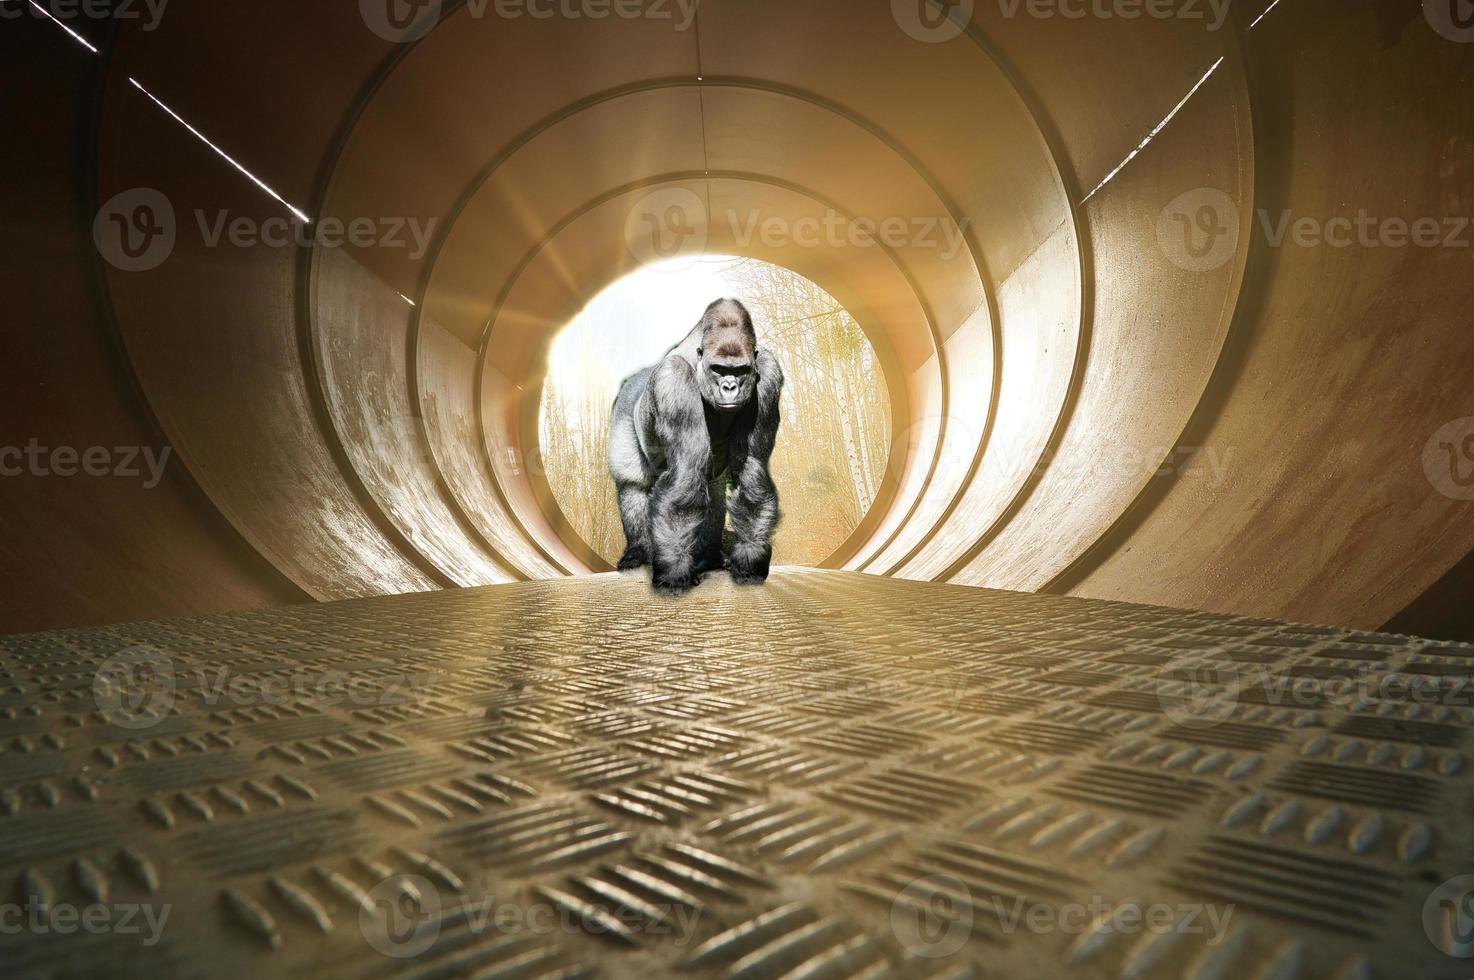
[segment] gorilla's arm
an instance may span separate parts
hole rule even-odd
[[[666,455],[666,466],[649,493],[648,514],[654,587],[668,591],[681,591],[694,587],[700,577],[694,568],[693,555],[697,534],[708,508],[711,447],[702,400],[691,365],[678,356],[670,356],[656,369],[649,382],[646,396],[652,400],[655,433]]]
[[[778,492],[768,470],[780,420],[779,404],[784,380],[783,373],[775,357],[766,350],[759,350],[755,365],[758,381],[754,396],[755,408],[743,445],[736,447],[732,458],[734,490],[729,506],[735,541],[729,560],[730,573],[737,582],[761,582],[767,578],[771,559],[771,541],[780,517]]]
[[[608,468],[615,485],[619,510],[627,545],[616,566],[621,571],[637,568],[649,563],[648,498],[657,475],[640,444],[638,410],[654,368],[647,368],[624,380],[612,409],[608,458]]]

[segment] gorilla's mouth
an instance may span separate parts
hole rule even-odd
[[[713,393],[713,404],[717,409],[725,411],[732,411],[741,407],[746,401],[740,386],[717,386]]]

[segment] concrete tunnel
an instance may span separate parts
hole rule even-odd
[[[13,78],[8,185],[6,444],[170,450],[157,479],[0,479],[4,633],[54,629],[87,664],[136,635],[114,624],[215,613],[288,647],[296,631],[266,617],[300,611],[302,628],[379,636],[329,601],[423,593],[402,606],[464,625],[454,591],[482,585],[518,637],[558,595],[615,596],[635,623],[666,623],[629,581],[587,577],[610,568],[569,525],[529,457],[550,340],[597,293],[642,263],[629,229],[680,206],[688,251],[756,257],[802,274],[843,303],[871,340],[892,405],[891,460],[873,508],[821,566],[860,607],[872,579],[901,622],[937,597],[940,622],[965,622],[990,590],[1036,594],[999,621],[1038,614],[1072,637],[1095,621],[1151,633],[1275,627],[1279,654],[1328,637],[1371,656],[1373,631],[1433,638],[1394,655],[1460,672],[1472,638],[1474,341],[1468,221],[1474,202],[1473,46],[1458,5],[1410,0],[1263,0],[1165,4],[1162,15],[1111,16],[1112,5],[734,0],[643,5],[431,3],[411,6],[335,3],[177,4],[154,20],[140,3],[88,18],[11,0],[0,33]],[[202,212],[316,228],[369,215],[435,223],[424,249],[365,247],[218,248],[194,217]],[[732,212],[801,219],[909,216],[955,233],[964,248],[777,246],[733,233]],[[167,260],[106,253],[109,220],[171,214]],[[18,637],[0,675],[16,681],[0,731],[36,739],[24,709],[43,674]],[[267,900],[230,886],[225,919],[281,946]],[[1291,753],[1248,729],[1299,731],[1299,721],[1236,718],[1234,750]],[[1449,789],[1422,824],[1429,835],[1468,818],[1467,787]],[[1455,747],[1467,721],[1446,735],[1418,717],[1392,747]],[[1413,946],[1382,937],[1347,969],[1380,970]],[[0,753],[0,783],[30,786],[63,770],[30,769]],[[1410,876],[1435,858],[1404,841],[1387,860]],[[1309,975],[1333,975],[1308,912]],[[819,573],[790,571],[794,595],[823,594]],[[1396,806],[1395,792],[1365,790],[1336,803]],[[1334,241],[1335,220],[1352,236],[1368,215],[1380,238]],[[796,616],[749,592],[733,608]],[[1007,976],[1046,970],[1026,957],[1009,961]],[[1322,231],[1317,243],[1293,231],[1303,218]],[[1244,955],[1277,963],[1256,936]],[[0,846],[7,871],[30,859]],[[568,577],[585,593],[546,591]]]

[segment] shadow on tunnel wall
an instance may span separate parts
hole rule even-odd
[[[631,16],[534,18],[482,3],[428,4],[425,18],[393,21],[382,6],[262,1],[43,15],[16,4],[0,26],[0,48],[26,93],[12,104],[5,162],[9,383],[0,390],[0,632],[581,574],[602,566],[526,472],[551,334],[607,284],[654,258],[712,252],[774,261],[821,285],[864,325],[886,378],[897,439],[882,501],[825,564],[918,580],[1065,593],[1468,639],[1474,520],[1474,332],[1469,329],[1474,202],[1474,33],[1435,2],[1250,0],[1196,16],[1066,18],[1048,5],[806,2],[727,0],[631,7]]]

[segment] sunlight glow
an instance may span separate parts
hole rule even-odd
[[[736,260],[722,256],[704,256],[698,259],[680,258],[640,268],[594,298],[560,333],[549,351],[549,374],[574,376],[589,353],[594,355],[593,365],[602,380],[613,385],[643,367],[656,361],[667,349],[685,337],[709,303],[728,294],[732,288],[720,273]],[[583,339],[587,334],[594,346],[586,352]]]

